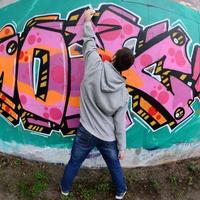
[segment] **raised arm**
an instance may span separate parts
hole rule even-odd
[[[97,66],[98,64],[102,62],[101,58],[98,53],[97,50],[95,39],[95,34],[92,25],[91,19],[93,16],[95,12],[93,9],[89,9],[85,11],[85,19],[83,31],[83,55],[85,59],[85,66],[86,70],[89,68]]]
[[[119,150],[119,158],[122,159],[124,158],[124,152],[126,148],[126,118],[126,114],[128,106],[128,103],[126,103],[126,104],[118,109],[114,116],[115,130],[116,137],[118,150]]]

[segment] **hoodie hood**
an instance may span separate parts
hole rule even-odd
[[[104,92],[113,92],[117,91],[121,89],[121,87],[124,87],[125,78],[123,78],[120,74],[114,67],[111,63],[106,61],[107,62],[104,62],[101,74],[101,90]]]

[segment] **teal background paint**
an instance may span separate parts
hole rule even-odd
[[[187,33],[192,40],[189,49],[189,54],[191,54],[193,49],[193,44],[200,43],[200,13],[171,1],[165,0],[160,1],[156,0],[125,0],[123,1],[116,0],[112,1],[102,1],[105,3],[113,3],[127,9],[141,17],[140,25],[147,26],[151,24],[162,20],[169,19],[170,25],[180,20],[186,29]],[[132,112],[132,118],[135,118],[134,124],[127,132],[127,148],[138,148],[142,147],[148,149],[167,148],[174,144],[192,142],[200,140],[200,106],[199,99],[196,99],[193,104],[194,114],[182,124],[174,129],[170,134],[168,127],[163,127],[157,131],[153,132]],[[72,2],[64,0],[55,1],[55,0],[20,0],[17,2],[0,10],[0,28],[9,23],[17,25],[16,30],[18,32],[22,32],[27,20],[31,19],[34,15],[42,15],[56,13],[61,13],[61,18],[65,19],[68,12],[86,5],[90,4],[95,8],[103,2],[98,0],[91,1],[81,0],[77,0]],[[0,139],[6,142],[16,141],[19,144],[29,144],[40,147],[46,147],[71,148],[73,136],[64,137],[58,132],[53,132],[50,137],[45,137],[29,132],[31,131],[24,130],[21,124],[16,127],[10,124],[0,116]]]

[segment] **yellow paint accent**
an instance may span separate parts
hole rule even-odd
[[[162,83],[165,83],[169,81],[168,77],[167,79],[166,77],[163,81],[162,79]]]
[[[30,21],[32,22],[28,23],[28,27],[31,27],[36,24],[36,21]]]
[[[46,87],[47,85],[47,81],[42,82],[40,83],[40,87]]]
[[[45,98],[45,94],[41,95],[40,94],[40,98],[44,99]]]
[[[36,57],[40,52],[40,50],[36,50],[35,55],[36,53]]]
[[[21,106],[22,105],[18,104],[18,109],[21,110]]]
[[[46,53],[42,58],[43,64],[47,63],[48,59],[48,57]]]
[[[162,68],[160,67],[156,67],[156,72],[155,70],[156,73],[160,72]]]
[[[93,15],[95,16],[99,16],[100,14],[100,12],[97,12]]]
[[[180,40],[182,41],[179,41],[181,45],[184,43],[184,40]]]
[[[47,69],[43,71],[42,74],[43,75],[47,73]]]
[[[179,38],[178,36],[178,39],[179,41],[183,39],[183,38],[182,34]]]
[[[134,89],[129,87],[127,88],[128,92],[132,92]]]
[[[11,49],[14,45],[14,44],[13,42],[12,45],[10,47]]]
[[[42,81],[47,79],[47,75],[46,75],[41,78]]]
[[[149,123],[151,124],[149,125],[154,126],[156,123],[156,121],[153,121]]]
[[[184,112],[182,110],[180,113],[181,117],[182,116]]]
[[[162,60],[158,62],[158,66],[162,66],[163,62]]]
[[[42,132],[43,128],[42,126],[39,130],[39,132]]]
[[[79,15],[74,15],[70,17],[69,21],[76,21],[78,19]]]
[[[139,99],[139,95],[135,95],[137,96],[134,96],[133,100],[134,98],[134,100]]]
[[[66,37],[67,36],[70,34],[66,32],[64,33]]]
[[[189,99],[191,100],[188,100],[188,105],[191,105],[193,101],[194,100]]]
[[[72,134],[76,131],[74,130],[71,131],[66,134],[72,135],[70,134]]]
[[[33,125],[29,125],[28,128],[29,129],[33,130],[32,129]]]
[[[182,74],[180,77],[181,80],[184,80],[187,76],[188,75]]]
[[[26,112],[23,112],[21,116],[22,119],[26,114]]]
[[[15,120],[11,117],[9,116],[8,116],[7,119],[12,122]]]
[[[168,75],[170,72],[171,71],[167,71],[161,74],[165,75]]]
[[[141,108],[137,113],[140,115],[144,112]]]
[[[29,21],[26,26],[29,26],[34,20],[33,19]]]
[[[143,46],[143,44],[141,44],[138,46],[139,48]]]
[[[170,127],[176,123],[173,121],[169,123],[169,125]]]
[[[138,104],[138,100],[137,102],[134,102],[133,105],[134,109]]]
[[[171,35],[174,37],[179,33],[175,32]]]
[[[146,115],[144,118],[146,121],[149,117],[149,115]]]
[[[21,43],[24,39],[24,37],[22,37],[18,40],[20,40]]]
[[[142,119],[146,114],[146,112],[145,112],[141,115]]]

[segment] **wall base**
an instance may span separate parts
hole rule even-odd
[[[171,148],[154,150],[149,151],[141,148],[137,149],[126,149],[126,156],[125,160],[121,162],[122,166],[130,168],[132,167],[147,166],[152,166],[162,164],[173,161],[181,160],[194,157],[200,157],[200,142],[195,142],[197,143],[192,143],[173,145]],[[69,159],[71,149],[55,148],[50,147],[42,148],[30,145],[24,145],[18,144],[14,142],[7,142],[0,140],[1,152],[25,158],[31,160],[53,163],[61,163],[66,164]],[[83,164],[84,167],[96,168],[105,167],[106,165],[103,159],[97,150],[93,150]]]

